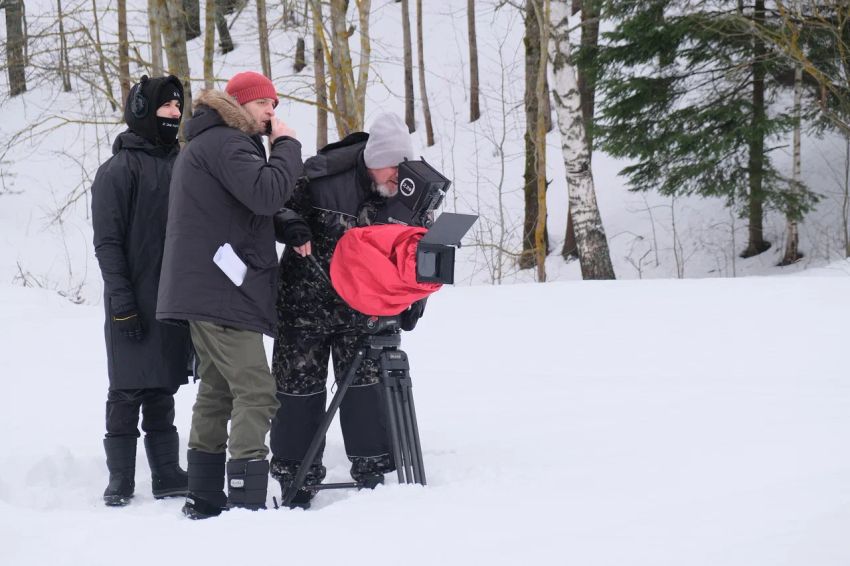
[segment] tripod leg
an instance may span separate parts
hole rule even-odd
[[[425,485],[425,466],[422,460],[422,445],[419,440],[419,425],[416,419],[416,407],[413,402],[413,385],[408,375],[401,382],[402,403],[404,404],[404,417],[407,422],[407,430],[409,434],[410,451],[411,461],[413,465],[413,477],[415,482],[421,485]]]
[[[282,495],[283,506],[288,507],[297,494],[298,490],[302,488],[312,465],[321,447],[328,430],[347,390],[353,381],[354,377],[362,362],[365,354],[365,349],[360,347],[357,352],[348,371],[339,386],[328,408],[321,424],[313,438],[296,475],[291,485],[286,489]]]
[[[392,379],[386,369],[381,367],[381,378],[384,386],[388,425],[389,425],[390,438],[394,461],[397,469],[398,483],[404,483],[405,479],[403,473],[403,455],[400,448],[399,433],[399,420],[396,411],[396,406],[394,401],[395,395]]]
[[[409,418],[405,413],[405,409],[403,401],[403,393],[401,385],[402,378],[394,376],[393,401],[399,425],[399,438],[404,459],[405,483],[413,483],[413,478],[411,456],[411,447],[409,442],[410,432]]]

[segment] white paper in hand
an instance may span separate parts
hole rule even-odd
[[[247,272],[247,267],[243,261],[238,257],[229,243],[226,243],[219,247],[214,256],[213,261],[236,286],[241,286]]]

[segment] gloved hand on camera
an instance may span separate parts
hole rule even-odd
[[[139,342],[143,339],[145,331],[139,315],[136,310],[129,310],[124,312],[112,315],[112,322],[116,329],[128,338]]]
[[[426,297],[415,302],[406,310],[400,314],[400,322],[401,328],[405,331],[413,331],[419,320],[423,315],[427,299]]]
[[[276,240],[280,243],[290,246],[297,247],[303,245],[312,240],[312,233],[306,221],[299,215],[292,210],[283,208],[273,215],[274,228]]]

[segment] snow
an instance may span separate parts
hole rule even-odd
[[[0,468],[0,563],[15,565],[197,563],[222,564],[249,558],[293,562],[364,564],[402,559],[406,564],[522,563],[650,566],[669,565],[846,565],[850,559],[846,538],[850,522],[850,399],[845,326],[850,314],[847,262],[800,277],[552,283],[544,285],[446,288],[434,296],[418,328],[404,337],[403,348],[410,354],[428,486],[398,485],[394,474],[374,491],[320,492],[311,510],[232,511],[202,523],[183,519],[180,499],[155,501],[150,494],[150,478],[141,443],[138,452],[136,497],[127,508],[106,508],[100,498],[107,477],[101,443],[107,382],[100,307],[72,304],[47,290],[0,287],[0,334],[6,378],[0,409],[3,446]],[[345,481],[348,470],[337,425],[333,426],[327,448],[328,481]],[[177,394],[177,423],[184,449],[196,385],[186,385]],[[280,497],[279,487],[272,482],[269,496]]]
[[[50,83],[1,104],[0,142],[22,129],[24,133],[0,162],[0,241],[0,352],[5,383],[0,408],[0,564],[19,566],[177,563],[222,564],[246,560],[352,564],[573,564],[583,566],[847,566],[850,562],[850,411],[846,327],[850,312],[850,262],[843,260],[841,215],[845,188],[845,144],[833,137],[803,139],[803,178],[826,198],[801,224],[802,262],[779,269],[785,219],[769,211],[764,225],[772,250],[742,261],[747,225],[716,200],[630,194],[618,172],[626,164],[597,152],[592,160],[597,196],[619,282],[581,282],[578,264],[560,260],[567,202],[559,132],[548,137],[550,255],[547,284],[532,284],[533,270],[518,272],[507,255],[499,272],[493,242],[517,251],[522,220],[522,21],[516,8],[477,2],[483,118],[469,124],[465,1],[424,2],[428,88],[438,145],[426,149],[421,113],[417,107],[417,150],[454,181],[445,209],[482,215],[458,257],[458,285],[435,294],[419,327],[403,339],[410,359],[429,486],[397,485],[395,475],[374,491],[320,492],[312,510],[233,511],[197,524],[182,517],[180,499],[154,501],[142,443],[137,456],[137,495],[127,509],[106,508],[100,500],[107,476],[101,443],[107,382],[100,277],[93,251],[86,189],[120,127],[120,116],[80,82],[69,95]],[[371,22],[373,67],[367,105],[367,124],[379,111],[403,112],[400,13],[394,0],[375,0]],[[271,33],[273,78],[283,93],[311,99],[312,68],[294,74],[291,65],[297,29]],[[219,79],[260,66],[251,5],[231,29],[238,49],[215,61]],[[283,99],[277,113],[299,132],[305,158],[315,151],[314,109]],[[330,482],[347,480],[347,464],[336,424],[325,450]],[[185,449],[196,385],[178,391],[176,423]],[[40,0],[27,3],[32,37],[56,37],[42,32],[56,5]],[[34,134],[26,124],[52,116],[101,121]],[[130,38],[145,38],[143,3],[132,0]],[[200,76],[201,38],[189,44],[192,75]],[[773,157],[790,167],[788,136]],[[112,12],[101,23],[106,42],[114,42]],[[681,245],[681,266],[674,261],[673,243]],[[55,211],[77,195],[56,223]]]

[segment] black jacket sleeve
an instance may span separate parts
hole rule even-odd
[[[92,186],[92,220],[94,236],[93,240],[94,248],[104,282],[105,296],[109,302],[108,306],[112,314],[124,313],[136,309],[136,302],[126,255],[126,239],[130,223],[135,193],[135,181],[129,169],[115,162],[116,157],[98,171]]]
[[[228,139],[220,148],[219,157],[211,166],[213,176],[217,178],[232,195],[254,213],[258,215],[271,216],[285,205],[292,195],[297,179],[302,175],[303,167],[300,152],[300,144],[297,140],[287,137],[278,138],[272,146],[268,162],[259,154],[259,149],[247,135],[235,135]]]
[[[312,234],[308,224],[299,214],[289,208],[284,208],[277,212],[273,217],[276,240],[281,243],[290,246],[299,246],[303,245],[312,239]]]

